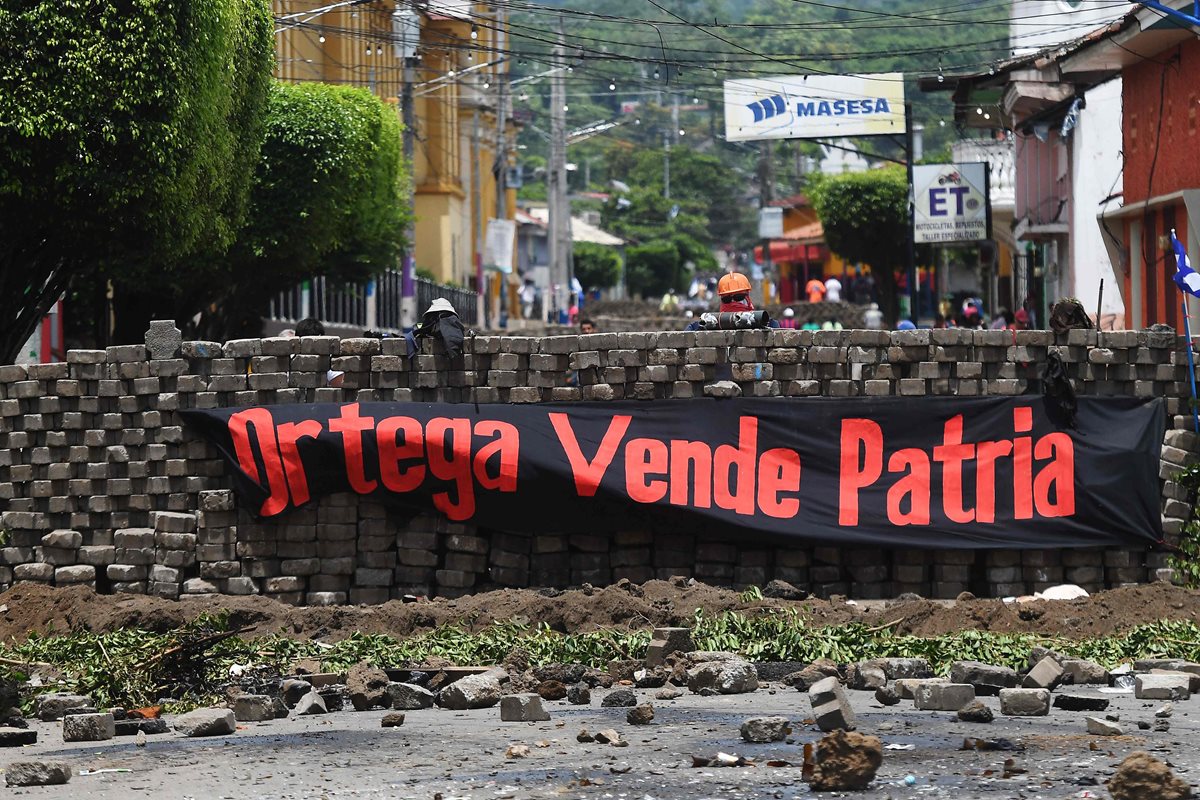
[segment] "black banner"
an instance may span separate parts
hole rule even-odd
[[[1158,467],[1165,418],[1161,400],[1081,397],[1074,427],[1067,427],[1041,396],[999,398],[761,399],[507,405],[402,403],[318,404],[184,411],[185,419],[216,445],[228,463],[242,504],[263,517],[278,515],[328,493],[348,491],[384,498],[414,510],[435,508],[451,519],[500,530],[558,532],[649,529],[892,548],[1038,548],[1149,544],[1160,539]]]

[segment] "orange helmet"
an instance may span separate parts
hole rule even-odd
[[[718,283],[717,293],[723,297],[728,295],[741,294],[748,294],[751,290],[751,284],[744,274],[736,272],[731,272],[721,277]]]

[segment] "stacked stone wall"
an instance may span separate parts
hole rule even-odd
[[[1162,453],[1163,517],[1167,543],[1178,541],[1190,501],[1175,475],[1197,461],[1200,439],[1189,430],[1186,341],[1169,333],[1070,331],[833,331],[645,332],[541,337],[480,336],[468,339],[464,356],[452,359],[428,341],[411,359],[401,339],[278,338],[184,343],[170,323],[154,323],[145,344],[69,352],[64,363],[0,367],[0,501],[3,505],[0,587],[22,580],[92,584],[102,591],[148,593],[170,597],[197,593],[266,594],[292,604],[372,603],[406,595],[455,595],[503,586],[562,586],[685,576],[733,586],[759,585],[778,577],[818,593],[874,598],[909,592],[944,598],[966,591],[1004,597],[1070,581],[1091,590],[1167,577],[1167,550],[925,551],[766,546],[697,535],[687,530],[637,530],[608,535],[526,535],[457,524],[431,516],[411,517],[372,500],[346,495],[329,497],[277,520],[259,522],[237,506],[219,455],[183,425],[180,409],[343,401],[421,401],[459,403],[599,402],[624,399],[665,402],[699,396],[807,397],[1016,395],[1037,390],[1046,355],[1059,354],[1079,395],[1166,397],[1169,420]],[[326,386],[328,369],[346,373],[341,388]]]

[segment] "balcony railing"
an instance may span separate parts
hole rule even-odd
[[[346,284],[317,277],[278,295],[271,301],[267,316],[269,320],[285,323],[295,323],[307,317],[314,317],[326,324],[389,332],[401,332],[401,272],[389,269],[366,283]],[[446,298],[465,322],[470,325],[476,318],[477,297],[475,293],[462,288],[441,284],[422,278],[415,278],[417,314],[421,314],[437,298]]]

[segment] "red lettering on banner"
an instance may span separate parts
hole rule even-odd
[[[653,503],[665,498],[669,484],[664,480],[646,480],[653,475],[666,475],[669,461],[667,445],[661,441],[647,438],[632,439],[625,447],[626,492],[633,501],[641,503]]]
[[[486,420],[475,423],[474,433],[483,436],[496,436],[494,440],[482,446],[474,458],[474,475],[482,488],[506,492],[516,492],[519,454],[519,433],[516,427],[509,423],[498,421]],[[496,475],[490,475],[487,470],[487,462],[495,455],[499,456]]]
[[[571,425],[569,415],[559,412],[555,412],[548,415],[571,468],[578,496],[583,497],[591,497],[595,495],[602,479],[615,456],[632,419],[631,415],[614,415],[611,420],[595,456],[590,462],[583,456]]]
[[[330,432],[341,433],[348,480],[352,489],[359,494],[367,494],[375,490],[378,481],[372,479],[368,480],[365,476],[365,466],[363,454],[363,433],[369,431],[374,433],[375,421],[372,417],[360,417],[358,403],[342,405],[340,416],[329,421]]]
[[[1058,517],[1071,516],[1075,514],[1074,463],[1073,442],[1068,434],[1060,432],[1048,434],[1037,441],[1034,454],[1038,460],[1052,458],[1052,461],[1040,470],[1034,482],[1034,494],[1037,511],[1043,517]],[[1051,488],[1056,499],[1051,500]]]
[[[672,440],[670,444],[670,503],[674,505],[688,505],[690,492],[692,506],[698,508],[710,508],[712,504],[713,468],[712,448],[704,442],[694,442],[683,440]]]
[[[310,499],[306,473],[298,451],[298,441],[302,438],[317,438],[323,429],[320,423],[315,420],[306,420],[298,423],[286,423],[279,426],[278,431],[279,447],[293,505],[300,506]]]
[[[757,436],[758,418],[749,416],[739,417],[738,446],[722,445],[715,449],[713,462],[714,498],[717,506],[744,515],[753,515],[755,511],[755,478],[757,455]],[[736,470],[736,478],[731,491],[731,472]]]
[[[976,521],[983,523],[993,523],[995,519],[996,491],[995,484],[995,463],[998,458],[1009,456],[1013,450],[1013,441],[999,441],[997,442],[980,442],[977,447],[976,480]]]
[[[778,518],[792,518],[799,513],[800,503],[798,498],[780,498],[780,494],[787,492],[794,493],[799,491],[801,475],[801,463],[799,454],[792,450],[777,448],[764,452],[759,462],[758,506],[766,515]]]
[[[975,458],[975,444],[963,444],[963,415],[958,415],[946,421],[944,428],[943,444],[933,448],[933,461],[943,462],[943,512],[950,521],[958,523],[968,523],[975,519],[975,509],[964,509],[963,486],[963,462]]]
[[[1033,519],[1035,511],[1040,517],[1061,517],[1075,515],[1074,444],[1069,434],[1055,431],[1035,440],[1032,436],[1015,436],[1012,440],[964,442],[964,416],[958,415],[944,422],[943,441],[932,447],[932,460],[942,464],[941,499],[945,519],[959,524],[996,522],[997,501],[996,466],[1000,459],[1012,457],[1014,519]],[[875,484],[880,479],[884,439],[881,427],[871,419],[843,419],[841,438],[839,512],[840,525],[856,525],[859,519],[859,496],[862,490]],[[931,459],[923,449],[908,448],[895,451],[888,460],[888,474],[901,474],[888,489],[886,511],[889,522],[896,526],[930,524],[932,494]],[[1013,433],[1030,433],[1033,428],[1033,411],[1028,406],[1013,409]],[[965,508],[964,470],[968,461],[973,461],[976,481],[974,507]],[[1035,461],[1049,461],[1034,476]],[[906,499],[909,511],[900,509]]]
[[[376,431],[376,438],[379,455],[380,479],[390,492],[405,493],[416,490],[426,478],[426,468],[424,464],[416,464],[400,470],[399,461],[423,458],[425,452],[423,431],[419,422],[411,417],[395,416],[381,420]]]
[[[426,456],[430,473],[438,479],[455,482],[456,499],[451,499],[449,491],[433,494],[433,501],[436,508],[446,514],[449,519],[459,521],[471,518],[475,511],[474,485],[472,476],[471,453],[471,423],[466,419],[435,417],[428,422],[426,428],[427,452]],[[451,455],[447,455],[447,437],[449,433]]]
[[[248,425],[253,424],[256,438],[265,468],[265,487],[270,493],[260,509],[260,515],[267,516],[278,514],[287,508],[289,501],[287,486],[278,449],[274,422],[269,410],[261,408],[253,408],[233,414],[227,422],[240,468],[253,482],[262,486],[249,435]]]
[[[915,448],[900,449],[892,454],[888,461],[888,472],[893,473],[908,471],[887,492],[887,512],[890,523],[898,526],[915,525],[926,525],[930,523],[931,469],[929,456],[923,451]],[[909,510],[905,512],[901,510],[901,504],[907,495]]]
[[[877,481],[882,473],[883,431],[876,422],[866,419],[849,418],[843,420],[841,434],[841,447],[839,495],[839,525],[857,525],[859,518],[859,491]],[[865,451],[860,461],[860,446]]]

